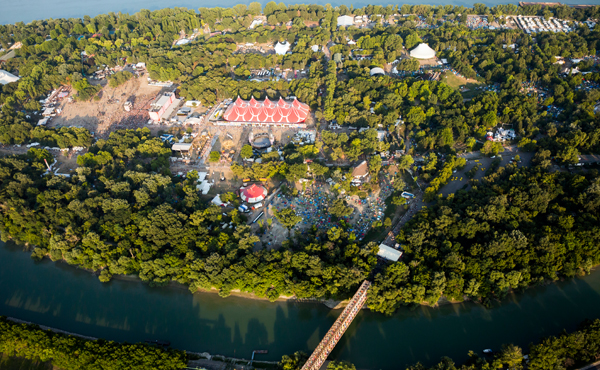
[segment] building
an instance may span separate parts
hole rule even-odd
[[[191,149],[192,145],[191,143],[174,143],[171,149],[174,151],[183,152],[187,153]]]
[[[307,119],[310,109],[306,104],[300,103],[295,97],[291,103],[280,98],[277,102],[273,102],[266,98],[262,101],[256,101],[253,96],[249,101],[245,101],[238,97],[227,109],[223,115],[223,119],[230,122],[249,123],[286,124],[295,124],[302,123]]]
[[[368,165],[367,161],[364,161],[359,164],[353,168],[351,175],[353,179],[352,180],[352,184],[355,185],[359,185],[369,180],[369,174]]]
[[[157,122],[161,120],[164,114],[171,106],[176,99],[175,92],[167,92],[157,98],[152,104],[149,111],[150,120],[151,119]]]
[[[337,18],[337,25],[340,26],[352,26],[354,23],[354,17],[352,16],[346,15],[342,15]]]
[[[12,74],[4,70],[0,70],[0,84],[5,85],[9,83],[18,81],[19,79],[19,77]]]
[[[435,57],[436,53],[435,51],[426,44],[422,43],[417,46],[417,47],[410,51],[410,56],[417,59],[431,59]]]
[[[246,187],[242,187],[240,190],[240,196],[242,200],[246,202],[251,204],[260,202],[265,199],[268,193],[267,189],[261,185],[253,184]]]
[[[285,41],[284,43],[278,42],[275,46],[275,48],[274,48],[277,55],[284,55],[290,50],[290,46],[289,42]]]
[[[390,261],[397,262],[402,255],[403,253],[400,251],[390,247],[382,243],[382,244],[379,245],[379,250],[377,254],[379,256]]]

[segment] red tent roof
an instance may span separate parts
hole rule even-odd
[[[240,195],[243,200],[249,203],[253,203],[258,202],[264,199],[268,193],[266,189],[262,186],[253,184],[245,188],[240,189]]]
[[[228,121],[237,122],[254,122],[277,123],[298,123],[306,121],[310,109],[307,105],[300,102],[295,99],[292,103],[287,102],[281,98],[275,103],[271,101],[267,98],[263,101],[258,101],[252,97],[249,101],[245,101],[238,97],[229,107],[224,114],[223,118]]]

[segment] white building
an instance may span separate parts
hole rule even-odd
[[[354,17],[347,15],[342,15],[344,16],[339,16],[337,19],[337,25],[340,26],[352,26],[354,23]]]

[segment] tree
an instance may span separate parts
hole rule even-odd
[[[209,162],[215,163],[220,161],[221,155],[218,151],[211,151],[209,155]]]
[[[253,157],[253,150],[251,146],[247,144],[241,148],[240,154],[243,159],[245,159]]]
[[[332,215],[339,218],[345,217],[351,215],[354,211],[352,207],[347,206],[344,200],[340,199],[335,199],[337,200],[333,201],[331,206],[329,207],[328,212]]]
[[[290,230],[303,219],[300,216],[296,215],[295,211],[289,208],[286,208],[280,211],[275,211],[274,215],[281,224],[288,229],[288,237],[289,237]]]
[[[374,179],[377,179],[378,174],[382,166],[382,160],[380,156],[379,155],[375,155],[370,158],[368,163],[369,171]]]

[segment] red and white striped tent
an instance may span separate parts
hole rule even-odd
[[[265,199],[268,193],[267,189],[260,185],[253,184],[247,187],[242,187],[240,190],[240,195],[241,199],[249,203],[256,203],[261,201]]]
[[[276,102],[272,102],[267,98],[263,101],[256,101],[253,96],[249,101],[245,101],[238,97],[228,108],[223,116],[223,120],[234,122],[280,123],[300,123],[305,121],[310,110],[307,104],[301,103],[295,98],[292,103],[287,102],[281,98]]]

